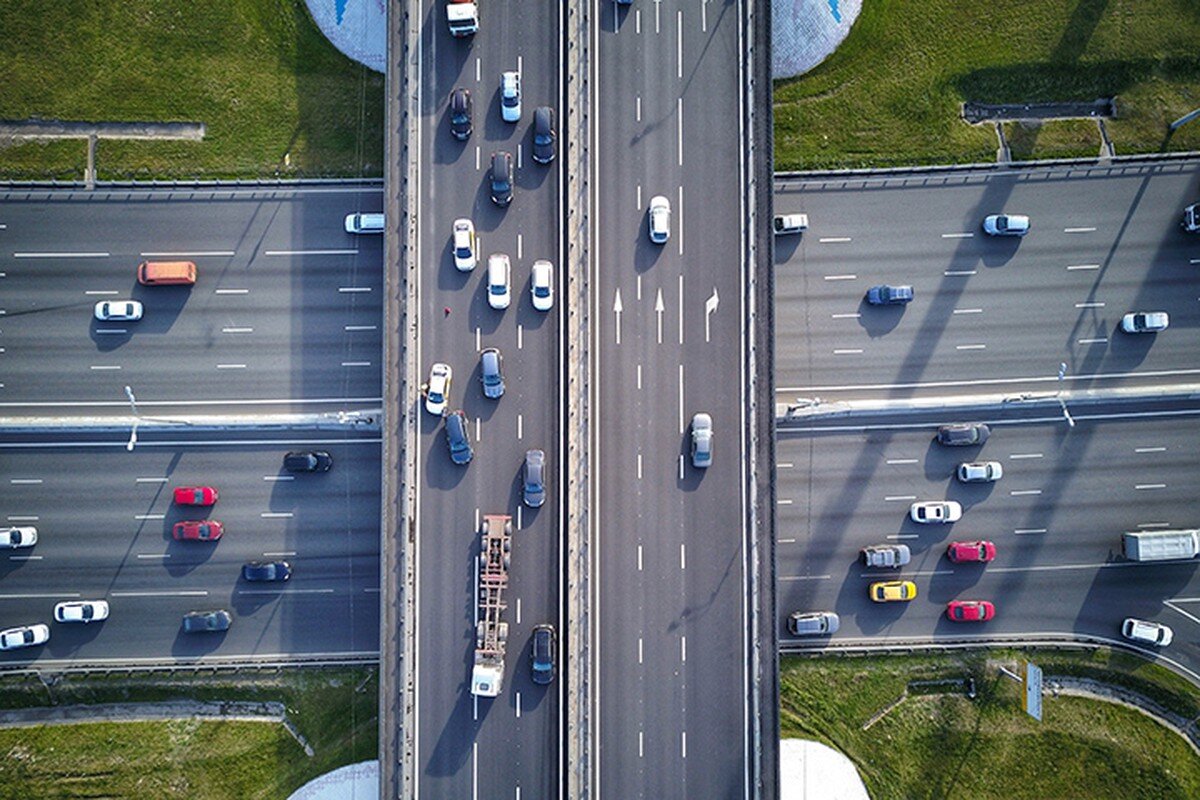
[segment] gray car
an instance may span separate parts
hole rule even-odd
[[[502,354],[498,348],[487,348],[480,353],[480,377],[483,395],[489,399],[497,399],[503,396],[505,389],[505,385],[502,372]]]
[[[183,629],[185,633],[219,632],[228,630],[232,622],[232,616],[227,610],[220,609],[216,610],[191,612],[183,616]]]
[[[445,425],[447,444],[452,462],[457,465],[466,465],[473,459],[473,452],[469,439],[469,425],[465,413],[461,410],[457,410],[445,417]]]
[[[869,567],[885,567],[898,568],[909,563],[911,558],[911,552],[909,546],[904,544],[879,544],[861,548],[860,553],[863,564]]]
[[[970,446],[984,443],[990,437],[990,428],[984,423],[957,423],[940,426],[937,432],[937,441],[941,444],[947,446]]]
[[[693,466],[697,468],[708,468],[712,462],[713,436],[713,425],[711,416],[706,413],[696,413],[693,418],[691,428],[691,457]]]
[[[523,492],[523,501],[527,507],[537,508],[544,504],[546,497],[544,478],[545,455],[543,450],[532,449],[526,452],[524,467]]]
[[[789,616],[788,623],[789,632],[797,636],[819,636],[830,635],[837,632],[840,626],[840,618],[835,612],[802,612],[796,611]]]

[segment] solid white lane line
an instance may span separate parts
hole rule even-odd
[[[682,185],[678,186],[678,210],[675,221],[677,230],[676,237],[678,244],[678,255],[682,256],[684,253],[684,228],[683,224],[684,220],[683,215],[684,207]],[[680,278],[680,306],[682,310],[682,272]]]
[[[138,559],[167,559],[171,557],[169,554],[137,554],[136,557]]]
[[[640,211],[642,208],[642,187],[640,183],[636,187],[636,208]]]
[[[523,348],[523,325],[518,324],[517,329],[517,346],[519,350]]]
[[[475,149],[475,168],[477,171],[481,169],[481,148],[477,145]]]
[[[687,756],[686,731],[681,731],[681,757],[686,758]]]
[[[88,368],[91,370],[101,371],[106,370],[120,370],[122,366],[116,365],[92,365]]]
[[[523,414],[518,414],[517,419],[517,436],[518,440],[523,439]]]
[[[1028,489],[1024,490],[1010,490],[1010,496],[1040,495],[1042,493],[1042,489]]]
[[[476,351],[480,352],[482,348],[481,343],[481,329],[477,326],[475,329],[475,343]]]
[[[259,517],[266,519],[285,519],[294,517],[294,512],[261,512]]]
[[[1092,232],[1096,231],[1096,227],[1070,227],[1062,229],[1064,233],[1083,233]]]
[[[481,58],[477,57],[475,60],[475,79],[478,83],[481,79]]]
[[[1166,528],[1170,527],[1170,522],[1148,522],[1146,523],[1138,523],[1136,527],[1141,528]]]
[[[373,325],[344,325],[344,331],[348,332],[371,331],[377,330],[377,326]]]
[[[523,526],[523,506],[518,504],[517,509],[517,513],[516,530],[518,531],[522,530]]]
[[[97,329],[95,333],[99,334],[122,335],[127,334],[128,330],[126,329]]]
[[[262,477],[264,481],[294,481],[296,476],[289,475],[267,475]]]
[[[839,355],[843,355],[860,354],[864,352],[862,348],[848,348],[844,349],[835,349],[832,354]]]
[[[643,547],[640,543],[637,547],[637,568],[639,572],[643,570]]]
[[[160,520],[165,518],[165,514],[161,513],[149,513],[145,514],[135,514],[133,518],[136,520]]]
[[[641,302],[642,296],[642,278],[641,274],[638,274],[636,280],[636,299]]]
[[[204,597],[208,596],[208,592],[204,590],[178,590],[176,591],[117,591],[111,592],[111,596],[116,597]]]
[[[793,504],[793,499],[778,499],[777,502],[778,505],[789,505]]]
[[[981,350],[986,349],[986,344],[971,344],[969,345],[957,345],[955,350]]]
[[[1011,460],[1043,458],[1045,456],[1041,453],[1023,453],[1021,454],[1012,454],[1008,456]]]
[[[1105,307],[1105,302],[1090,301],[1092,302],[1082,302],[1073,304],[1078,309],[1093,308],[1101,308]]]
[[[682,96],[677,99],[677,140],[678,162],[679,167],[683,165],[683,134],[682,129],[683,125]]]
[[[481,437],[481,420],[480,416],[475,418],[476,434],[476,441],[480,441]]]
[[[1148,490],[1161,489],[1166,488],[1166,483],[1157,483],[1155,484],[1138,484],[1134,486],[1135,490]]]
[[[960,233],[945,233],[941,234],[941,238],[946,239],[957,239],[972,238],[975,234],[971,232],[962,232]]]
[[[229,363],[231,364],[217,364],[216,367],[218,369],[245,369],[247,365],[243,363],[237,364]]]
[[[114,290],[88,290],[84,292],[85,296],[109,296],[118,295],[120,291]]]
[[[141,257],[185,258],[198,257],[233,257],[236,253],[231,250],[229,251],[205,251],[183,252],[140,252]]]
[[[1017,535],[1036,534],[1043,534],[1047,532],[1047,529],[1043,528],[1030,528],[1028,529],[1015,529],[1013,533]]]
[[[680,645],[680,655],[681,663],[686,663],[686,636],[681,636]]]
[[[223,333],[235,334],[246,333],[253,333],[253,327],[226,327],[221,329]]]
[[[642,365],[638,364],[636,368],[636,386],[639,391],[642,389]]]
[[[43,479],[14,479],[10,479],[10,484],[17,485],[35,485],[43,483]]]
[[[355,362],[341,362],[341,366],[346,367],[367,367],[371,366],[371,362],[367,361],[359,361]]]
[[[959,277],[972,276],[977,274],[977,270],[944,270],[944,276],[953,277]]]
[[[517,238],[517,259],[520,260],[523,258],[523,234],[518,233]]]
[[[865,390],[885,390],[918,388],[922,389],[988,385],[1007,385],[1021,383],[1056,383],[1058,379],[1055,375],[1034,375],[1021,377],[943,381],[929,381],[883,384],[856,384],[777,387],[776,394],[786,394],[824,391]],[[1069,376],[1069,380],[1087,380],[1136,378],[1140,379],[1183,376],[1200,374],[1200,368],[1191,369],[1157,370],[1082,374]]]
[[[523,168],[523,147],[521,143],[517,143],[517,153],[516,166],[518,170]]]
[[[680,481],[684,480],[685,476],[685,469],[684,458],[682,454],[678,457],[678,476]]]
[[[521,609],[522,607],[521,603],[521,599],[519,596],[516,600],[516,622],[519,626],[522,621]],[[520,506],[518,506],[518,511],[520,510]]]
[[[678,280],[678,340],[680,345],[684,344],[683,321],[683,275],[680,274]]]
[[[297,551],[277,551],[275,552],[266,552],[262,553],[263,557],[293,557],[297,555]]]
[[[836,274],[834,275],[828,275],[824,276],[824,280],[828,281],[857,280],[857,274]]]
[[[340,293],[369,293],[373,290],[369,287],[339,287],[337,291]]]
[[[1100,268],[1100,264],[1079,264],[1075,265],[1069,265],[1065,268],[1069,271],[1074,271],[1097,270]]]
[[[857,312],[852,313],[836,313],[831,315],[831,318],[836,319],[856,319],[861,317],[861,314]]]
[[[8,556],[10,561],[27,561],[42,560],[44,556],[38,555],[27,555],[21,556],[17,555]]]
[[[267,256],[283,256],[306,255],[354,255],[358,253],[358,249],[313,249],[311,250],[268,250],[263,253]]]
[[[17,252],[12,255],[15,258],[104,258],[111,256],[106,252]]]
[[[914,501],[917,497],[914,495],[898,495],[896,496],[885,496],[885,502],[902,501]]]
[[[1097,337],[1095,338],[1082,338],[1077,340],[1077,344],[1084,344],[1105,343],[1109,342],[1107,337]]]
[[[777,543],[783,544],[786,543],[793,543],[797,542],[797,538],[781,538],[777,539]]]
[[[250,289],[244,288],[219,288],[214,290],[214,294],[223,295],[242,295],[249,294]]]
[[[637,477],[640,481],[643,477],[643,457],[640,451],[637,455]]]
[[[639,758],[644,758],[644,731],[639,730],[638,735],[638,754]]]
[[[635,118],[637,122],[641,122],[641,97],[639,96],[635,98]]]
[[[1153,447],[1141,447],[1135,448],[1134,453],[1143,453],[1164,452],[1168,449],[1164,446],[1155,446]]]
[[[638,637],[638,663],[641,664],[644,662],[644,642],[643,637]]]
[[[683,36],[682,31],[682,10],[678,10],[677,13],[677,79],[682,79],[682,40]]]
[[[887,459],[885,464],[892,465],[905,465],[918,463],[918,459],[914,458],[900,458],[896,459]]]
[[[823,237],[818,239],[818,243],[844,243],[852,241],[852,237]]]
[[[11,522],[39,521],[41,516],[35,515],[7,515],[6,519]],[[161,514],[159,518],[161,518]]]
[[[951,312],[956,315],[961,314],[973,314],[982,313],[983,309],[981,308],[965,308],[963,309],[955,309]]]
[[[890,534],[884,538],[891,539],[914,539],[919,538],[917,534]]]
[[[681,542],[680,547],[680,570],[686,570],[686,544]]]
[[[778,462],[776,465],[777,468],[793,468],[795,463],[790,462]]]
[[[684,368],[682,362],[678,367],[678,401],[679,423],[679,433],[683,434],[685,430],[684,413]]]
[[[521,702],[520,691],[515,692],[515,715],[518,720],[521,716]],[[516,790],[516,795],[519,800],[520,792],[519,786]]]

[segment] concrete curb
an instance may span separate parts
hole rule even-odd
[[[272,414],[249,416],[217,415],[204,415],[175,419],[161,417],[129,416],[79,417],[0,417],[0,433],[10,434],[29,433],[64,433],[127,432],[136,424],[139,432],[204,432],[237,430],[242,429],[259,431],[280,430],[348,430],[379,433],[381,429],[382,408],[367,411],[312,414]]]
[[[297,187],[328,185],[343,185],[378,186],[382,191],[384,183],[381,178],[310,178],[276,179],[263,178],[247,179],[199,179],[159,180],[97,181],[91,186],[85,181],[61,181],[57,180],[37,181],[0,181],[0,191],[39,189],[92,189],[96,190],[119,189],[165,190],[195,188],[228,189]]]

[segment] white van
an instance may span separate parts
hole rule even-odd
[[[375,233],[382,233],[384,229],[384,213],[357,213],[347,215],[344,222],[345,231],[352,234]]]
[[[510,260],[506,254],[491,254],[488,259],[487,280],[487,289],[488,303],[491,308],[501,310],[506,309],[510,303]]]

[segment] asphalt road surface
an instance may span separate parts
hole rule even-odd
[[[1196,527],[1194,454],[1200,441],[1195,402],[1133,406],[1096,404],[1077,410],[1073,429],[1058,414],[1021,420],[1007,413],[984,419],[993,425],[992,437],[981,447],[944,447],[933,442],[936,423],[909,417],[890,423],[876,420],[868,430],[831,422],[799,434],[781,428],[778,441],[778,622],[784,647],[822,642],[799,640],[786,632],[786,616],[794,610],[833,610],[840,614],[843,628],[832,639],[877,642],[895,638],[927,639],[1075,633],[1118,640],[1121,621],[1129,615],[1172,625],[1177,640],[1162,654],[1200,674],[1200,579],[1196,562],[1140,564],[1121,558],[1121,532]],[[866,568],[857,558],[860,547],[879,543],[904,543],[912,549],[912,563],[898,570]],[[959,501],[965,512],[954,524],[916,524],[906,516],[913,501],[945,499]],[[984,625],[955,624],[944,617],[945,604],[956,598],[994,601],[998,616]],[[875,604],[866,593],[872,580],[911,579],[917,583],[919,597],[908,603]],[[950,564],[944,553],[949,541],[994,541],[998,556],[989,564]],[[1005,474],[995,483],[961,485],[952,475],[958,462],[999,461]]]
[[[0,551],[0,628],[42,622],[52,626],[48,645],[0,654],[3,663],[129,663],[206,658],[377,655],[379,637],[379,438],[332,435],[323,439],[211,437],[145,434],[133,452],[125,451],[124,440],[95,445],[96,437],[42,436],[37,444],[11,438],[0,444],[0,524],[38,527],[39,539],[34,547]],[[53,623],[51,614],[57,601],[107,599],[112,609],[109,620],[85,625]],[[190,610],[231,610],[235,622],[226,634],[183,635],[180,618]],[[328,473],[293,474],[282,471],[282,455],[290,449],[330,451],[336,463]],[[241,565],[251,560],[286,560],[294,569],[287,583],[251,584],[240,579]],[[208,518],[224,522],[225,534],[213,543],[175,541],[170,530],[176,521]],[[212,508],[179,507],[172,502],[173,486],[212,485],[221,495]]]
[[[437,361],[453,368],[449,410],[462,409],[468,415],[474,460],[466,467],[450,462],[442,419],[421,409],[418,435],[416,699],[417,796],[422,797],[554,797],[561,791],[561,678],[546,688],[531,683],[529,642],[533,626],[550,622],[562,633],[561,564],[561,274],[562,261],[560,160],[542,166],[530,158],[534,107],[553,106],[561,119],[559,46],[561,31],[556,3],[484,4],[480,32],[468,39],[451,39],[444,21],[444,2],[427,4],[429,24],[422,34],[419,154],[420,192],[419,365],[424,376]],[[476,614],[475,579],[481,516],[496,513],[513,515],[514,527],[506,616],[509,632],[504,688],[496,699],[475,698],[470,691]],[[547,454],[547,501],[539,510],[521,506],[521,472],[525,451],[539,448]],[[511,305],[504,311],[489,308],[486,292],[486,258],[493,253],[507,253],[512,264]],[[451,252],[452,222],[461,216],[473,219],[479,238],[479,265],[470,273],[456,271]],[[492,151],[510,151],[516,168],[514,198],[507,210],[492,204],[488,182]],[[457,85],[470,89],[474,103],[473,133],[465,143],[451,138],[447,114],[448,96]],[[490,346],[502,350],[506,392],[498,401],[484,398],[480,389],[479,352]],[[536,258],[554,263],[556,299],[551,312],[534,311],[530,297],[530,268]],[[501,72],[520,69],[522,77],[521,119],[515,124],[501,120],[498,90]]]
[[[746,520],[743,364],[745,348],[741,180],[739,5],[653,3],[622,6],[602,2],[598,16],[596,108],[601,110],[595,144],[598,196],[593,307],[597,341],[593,454],[598,465],[597,549],[593,563],[599,603],[596,641],[599,682],[593,689],[598,718],[598,787],[603,798],[741,797],[749,768],[746,733],[746,570],[742,533]],[[696,412],[710,413],[715,426],[714,464],[705,471],[690,466],[690,421]],[[671,234],[667,244],[653,244],[647,236],[647,205],[658,194],[671,203]]]
[[[1200,320],[1195,273],[1200,266],[1200,237],[1180,231],[1181,208],[1197,199],[1198,160],[1104,167],[1062,167],[981,173],[949,172],[903,176],[776,180],[775,213],[808,212],[812,227],[801,236],[777,237],[776,332],[777,402],[792,403],[799,397],[831,400],[1055,391],[1059,363],[1067,364],[1066,388],[1073,390],[1195,382],[1200,373],[1194,357]],[[1024,239],[987,237],[979,227],[984,216],[1002,211],[1031,217],[1031,231]],[[1123,334],[1117,327],[1125,312],[1167,310],[1171,328],[1157,336]],[[867,288],[883,283],[912,285],[916,297],[908,306],[871,307],[863,299]]]
[[[293,188],[98,191],[82,196],[74,192],[11,192],[0,196],[0,257],[3,261],[2,338],[6,368],[0,383],[0,414],[126,414],[129,410],[123,386],[132,386],[143,412],[153,408],[195,413],[341,410],[379,406],[382,238],[345,233],[342,222],[347,213],[380,210],[380,187],[332,184]],[[198,265],[198,282],[194,287],[147,287],[136,284],[136,267],[142,260],[192,260]],[[144,302],[145,318],[135,322],[99,322],[91,312],[98,301],[132,298]]]

